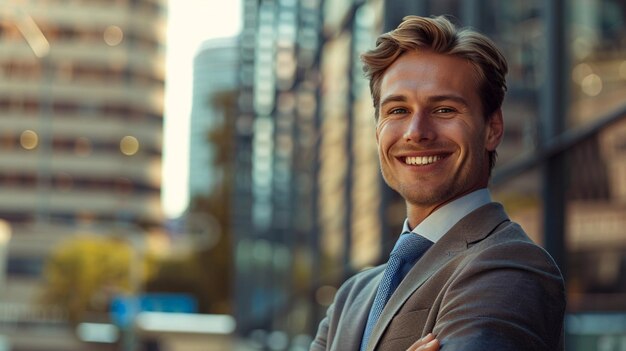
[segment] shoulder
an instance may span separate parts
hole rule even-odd
[[[519,224],[511,221],[507,221],[498,226],[494,231],[483,240],[471,246],[470,250],[473,256],[480,258],[504,259],[513,262],[526,262],[529,264],[537,265],[558,270],[555,262],[548,252],[542,247],[531,240]]]
[[[561,273],[554,260],[545,249],[531,240],[517,223],[508,221],[502,224],[482,240],[469,246],[456,272],[456,283],[464,284],[470,281],[480,280],[483,285],[505,290],[514,289],[518,291],[526,291],[528,295],[533,289],[537,294],[548,293],[558,301],[564,300],[564,281]]]
[[[517,223],[507,221],[497,227],[482,240],[471,243],[455,263],[453,272],[443,289],[443,295],[440,305],[438,319],[435,329],[445,348],[484,349],[489,345],[496,349],[518,350],[522,344],[525,350],[556,350],[561,338],[563,319],[566,303],[564,284],[562,276],[552,257],[540,246],[532,242]],[[485,335],[490,335],[489,340],[485,340]]]
[[[340,287],[337,293],[336,298],[343,296],[347,296],[366,289],[371,285],[378,282],[384,270],[386,265],[380,265],[375,267],[366,269],[355,274],[345,281]]]
[[[367,296],[374,293],[382,276],[385,266],[384,264],[376,267],[364,270],[354,275],[345,281],[339,288],[333,299],[332,308],[334,314],[343,314],[345,309],[349,309],[354,307],[355,303],[361,302],[367,300]]]

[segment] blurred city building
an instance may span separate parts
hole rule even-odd
[[[16,322],[23,323],[62,320],[62,315],[35,310],[36,295],[40,286],[43,264],[56,244],[77,233],[116,234],[121,236],[143,234],[151,228],[159,228],[163,220],[160,199],[164,80],[165,0],[128,0],[110,1],[94,0],[60,1],[4,1],[0,13],[0,112],[3,124],[0,133],[0,217],[8,222],[13,230],[8,249],[7,281],[0,292],[0,314],[4,323]],[[46,342],[37,338],[34,326],[27,337],[11,336],[14,349],[36,349],[25,345]],[[72,350],[71,338],[59,338],[56,342],[67,340],[65,345],[50,342],[46,350]]]
[[[378,171],[373,113],[367,83],[363,77],[358,55],[373,45],[378,34],[394,28],[406,14],[447,15],[457,24],[476,28],[493,38],[509,60],[508,93],[504,106],[506,132],[493,178],[492,196],[503,203],[514,220],[522,224],[532,238],[551,252],[566,276],[571,320],[582,321],[584,313],[615,313],[626,309],[626,243],[622,238],[626,222],[625,190],[626,186],[626,101],[626,1],[593,0],[565,1],[419,0],[266,1],[244,0],[244,26],[241,36],[239,114],[236,121],[235,180],[232,217],[235,261],[235,314],[240,332],[270,349],[288,349],[289,341],[302,342],[301,335],[311,337],[339,285],[354,272],[382,262],[393,244],[405,217],[403,200],[384,185]],[[600,349],[598,345],[619,333],[586,332],[580,327],[568,329],[568,349],[574,350],[582,335],[592,338],[586,349]]]
[[[211,135],[225,123],[224,110],[220,109],[215,99],[221,93],[234,91],[237,87],[237,71],[239,64],[238,39],[233,37],[229,38],[210,39],[204,42],[198,50],[194,58],[193,71],[193,89],[190,128],[189,168],[189,198],[192,199],[197,196],[207,196],[223,182],[224,170],[214,166],[217,150],[210,142]]]
[[[320,275],[322,260],[319,253],[318,191],[320,132],[320,68],[322,37],[322,6],[320,1],[282,1],[278,2],[246,0],[243,4],[244,15],[240,54],[241,62],[240,74],[239,115],[236,123],[235,176],[232,224],[234,229],[235,277],[235,314],[240,332],[245,335],[252,333],[262,339],[272,331],[277,330],[272,339],[279,343],[285,341],[284,332],[289,329],[295,332],[308,333],[313,322],[314,290]],[[340,156],[341,149],[332,156]]]
[[[382,26],[383,1],[353,3],[349,1],[330,2],[310,1],[244,1],[244,27],[241,36],[241,56],[239,110],[236,126],[236,156],[233,219],[236,276],[234,306],[240,332],[255,339],[282,340],[285,334],[309,337],[342,281],[357,270],[377,263],[384,248],[394,236],[382,234],[390,216],[398,214],[385,207],[388,192],[384,190],[378,170],[373,115],[367,82],[363,80],[358,55],[372,45]]]

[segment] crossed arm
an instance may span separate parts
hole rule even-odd
[[[434,337],[432,333],[430,333],[417,341],[406,350],[409,351],[439,351],[439,341]]]

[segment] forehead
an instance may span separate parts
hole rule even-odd
[[[426,97],[434,95],[449,94],[460,95],[466,99],[479,103],[479,76],[475,66],[467,60],[454,56],[440,54],[426,51],[428,52],[411,52],[403,54],[386,70],[382,78],[380,92],[381,102],[387,95],[414,95],[418,97]]]

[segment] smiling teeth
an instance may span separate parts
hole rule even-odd
[[[405,159],[405,163],[411,165],[424,165],[431,164],[438,161],[442,159],[442,157],[440,156],[424,156],[422,157],[406,157]]]

